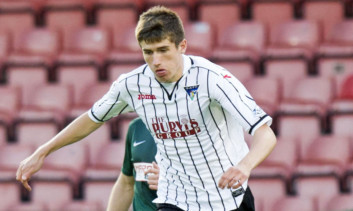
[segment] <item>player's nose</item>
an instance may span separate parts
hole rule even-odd
[[[153,65],[157,67],[161,64],[161,60],[159,55],[158,54],[154,54],[153,57]]]

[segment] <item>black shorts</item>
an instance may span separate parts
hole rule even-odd
[[[247,187],[243,200],[240,207],[238,209],[232,210],[235,211],[255,211],[254,197],[253,196],[251,191],[249,187]],[[174,205],[163,203],[159,203],[161,204],[157,204],[157,211],[183,211],[183,210]]]

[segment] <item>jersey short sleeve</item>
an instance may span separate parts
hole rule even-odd
[[[125,87],[124,80],[120,80],[122,79],[124,75],[122,75],[117,81],[113,82],[109,90],[101,99],[97,101],[89,111],[88,114],[90,118],[94,121],[98,123],[100,122],[104,122],[120,114],[129,112],[133,111],[124,100]]]
[[[255,101],[247,90],[242,83],[226,70],[222,69],[219,74],[214,76],[214,83],[210,83],[211,91],[211,97],[215,99],[220,103],[222,107],[226,110],[238,121],[245,131],[252,135],[253,135],[257,128],[266,123],[270,126],[272,122],[272,118],[265,113],[256,103]]]

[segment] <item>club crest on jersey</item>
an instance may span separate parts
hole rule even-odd
[[[199,85],[196,85],[192,86],[184,87],[184,88],[192,101],[194,98],[197,94],[197,92]]]

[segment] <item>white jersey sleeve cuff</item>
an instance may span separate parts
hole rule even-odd
[[[267,115],[263,118],[262,118],[250,128],[249,133],[249,134],[253,136],[254,135],[256,130],[264,124],[268,124],[266,125],[271,126],[272,122],[272,118],[269,116]]]
[[[95,122],[97,123],[101,123],[104,122],[99,120],[93,115],[92,110],[92,109],[89,109],[87,112],[90,119]]]

